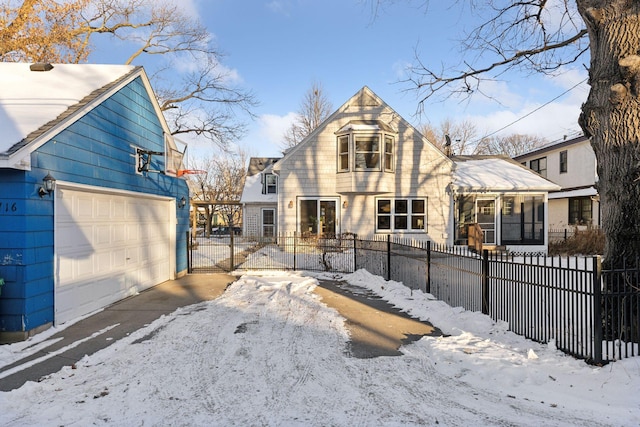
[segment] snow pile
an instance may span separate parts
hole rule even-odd
[[[343,319],[336,311],[326,306],[314,292],[316,278],[297,272],[254,272],[241,277],[217,300],[182,308],[96,354],[37,383],[28,383],[16,391],[0,394],[0,424],[8,426],[107,425],[157,425],[224,426],[235,425],[338,426],[357,425],[414,426],[433,425],[528,425],[533,426],[640,425],[640,358],[629,359],[598,368],[558,352],[553,344],[539,345],[507,331],[506,325],[479,314],[452,308],[430,296],[361,271],[349,275],[319,274],[314,277],[349,281],[352,285],[366,287],[415,316],[430,321],[450,336],[424,338],[402,348],[403,356],[357,359],[346,354],[348,336]]]

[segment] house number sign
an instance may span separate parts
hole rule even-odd
[[[8,213],[17,211],[17,203],[15,202],[0,202],[0,214]]]

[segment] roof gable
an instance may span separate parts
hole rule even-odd
[[[317,135],[323,131],[327,126],[338,118],[342,113],[364,110],[371,108],[383,109],[388,110],[389,114],[385,114],[385,117],[398,118],[409,127],[415,130],[416,133],[422,135],[414,127],[397,113],[367,86],[363,86],[360,90],[349,99],[326,119],[314,130],[298,144],[286,151],[284,156],[281,161],[274,165],[274,170],[278,171],[292,156],[291,155],[315,139]],[[343,127],[356,126],[365,126],[373,124],[390,130],[395,127],[388,123],[384,123],[378,119],[372,120],[356,120],[349,121]],[[434,150],[441,154],[442,158],[449,162],[451,161],[445,155],[423,136],[423,140],[427,143],[432,146]]]
[[[72,64],[54,64],[53,69],[40,72],[30,71],[29,64],[19,63],[0,63],[0,128],[7,129],[0,138],[0,167],[23,169],[30,169],[30,153],[37,149],[51,137],[76,121],[113,94],[139,76],[143,79],[145,86],[163,126],[168,133],[168,128],[146,76],[142,67],[122,65]]]

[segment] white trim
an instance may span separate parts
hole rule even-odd
[[[549,200],[578,197],[596,196],[598,194],[597,190],[593,187],[587,187],[589,188],[578,189],[574,190],[562,191],[550,193],[548,195]]]
[[[56,181],[56,189],[60,187],[72,189],[76,189],[98,193],[103,193],[137,197],[140,198],[144,198],[162,200],[168,201],[172,200],[175,202],[175,197],[169,196],[162,196],[153,194],[113,188],[96,186],[65,181]]]

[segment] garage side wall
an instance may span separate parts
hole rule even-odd
[[[54,196],[39,197],[38,190],[48,172],[58,181],[176,198],[176,275],[187,271],[187,258],[185,238],[189,225],[188,208],[180,208],[180,198],[190,199],[185,180],[167,176],[161,173],[136,173],[135,147],[161,152],[165,151],[163,128],[142,80],[137,78],[48,141],[31,155],[32,170],[27,172],[0,170],[0,197],[11,212],[0,217],[0,230],[4,236],[0,245],[0,277],[4,277],[6,285],[0,290],[0,343],[7,334],[12,339],[11,333],[28,333],[53,322],[54,268]],[[164,156],[154,156],[151,169],[164,170]]]
[[[17,331],[30,330],[51,322],[53,311],[52,265],[53,257],[53,205],[49,203],[41,203],[37,193],[40,184],[32,180],[26,172],[13,170],[0,170],[0,277],[4,282],[4,286],[0,287],[0,335],[7,331]]]

